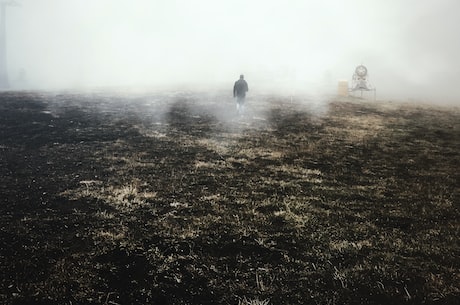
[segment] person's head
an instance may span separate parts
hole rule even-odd
[[[242,73],[240,76],[240,79],[244,79],[244,75]]]

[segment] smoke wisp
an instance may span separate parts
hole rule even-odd
[[[147,88],[207,88],[221,89],[232,86],[234,79],[241,73],[245,74],[253,89],[262,92],[296,92],[300,93],[335,92],[338,79],[350,79],[356,65],[363,64],[368,67],[372,84],[378,88],[379,98],[459,100],[460,89],[456,82],[460,73],[460,42],[456,38],[460,22],[457,13],[460,9],[460,2],[453,0],[366,1],[362,0],[342,1],[337,0],[319,1],[249,1],[173,0],[169,1],[75,0],[21,0],[21,7],[7,8],[7,40],[8,70],[13,87],[44,88],[142,87]]]

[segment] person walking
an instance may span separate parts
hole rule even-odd
[[[233,95],[236,100],[237,106],[237,110],[238,114],[242,114],[244,111],[244,106],[245,102],[246,92],[248,92],[248,85],[246,81],[244,80],[244,76],[245,75],[241,74],[239,80],[236,81],[234,85],[233,91]]]

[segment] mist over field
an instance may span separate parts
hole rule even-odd
[[[147,0],[0,0],[0,305],[33,304],[201,304],[226,305],[309,304],[426,305],[457,304],[460,297],[460,38],[460,0]],[[232,89],[242,73],[250,88],[246,97],[232,95]],[[366,66],[372,91],[347,93],[349,88],[367,88],[357,76],[366,75]],[[246,92],[246,85],[241,81],[235,85]]]
[[[160,1],[136,0],[132,1],[112,0],[20,0],[21,7],[7,7],[7,63],[11,88],[49,89],[135,87],[154,89],[165,88],[230,89],[239,74],[244,73],[249,83],[251,94],[283,92],[316,94],[335,93],[338,80],[351,80],[355,67],[362,63],[368,68],[370,83],[377,88],[379,99],[410,99],[456,103],[460,102],[460,89],[458,85],[460,70],[459,10],[460,2],[455,0],[411,0],[293,1],[244,1],[178,0]]]

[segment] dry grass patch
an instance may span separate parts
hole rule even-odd
[[[364,141],[368,138],[374,137],[385,128],[385,123],[384,118],[379,116],[373,115],[364,115],[362,116],[352,116],[336,117],[337,122],[340,122],[340,126],[326,126],[324,131],[328,134],[334,135],[334,140],[338,138],[342,139],[350,143],[360,143]]]
[[[225,199],[220,195],[222,194],[211,194],[213,195],[202,196],[200,199],[204,201],[210,201],[215,202]]]
[[[115,214],[108,212],[105,210],[103,211],[99,211],[95,213],[95,216],[98,218],[106,220],[110,220],[115,218]]]
[[[342,252],[346,252],[351,250],[355,250],[359,251],[365,247],[370,247],[373,245],[371,241],[367,240],[362,240],[354,242],[352,242],[345,240],[337,240],[333,241],[330,241],[329,246],[331,250]]]
[[[323,182],[322,173],[320,170],[315,169],[311,169],[305,168],[298,166],[284,164],[280,166],[270,166],[266,168],[279,172],[283,172],[293,176],[293,178],[298,178],[308,182],[316,184],[320,184]]]
[[[283,157],[283,152],[273,150],[269,148],[263,147],[256,147],[254,148],[245,148],[238,150],[238,155],[247,157],[249,159],[261,158],[277,160]]]
[[[61,195],[74,200],[90,197],[101,200],[118,209],[133,209],[144,205],[157,197],[157,192],[149,191],[141,191],[140,188],[142,182],[135,180],[130,183],[120,186],[103,186],[101,181],[82,181],[79,188],[62,192]],[[104,219],[105,217],[102,212],[97,215]]]
[[[230,164],[235,163],[244,165],[248,165],[251,164],[251,161],[246,158],[242,157],[228,157],[230,158],[226,158],[226,161],[230,163]]]
[[[250,299],[244,298],[239,300],[238,305],[268,305],[269,303],[269,299],[261,300],[258,298]]]
[[[287,222],[292,224],[299,229],[304,227],[312,221],[313,216],[312,211],[313,209],[309,202],[305,199],[300,199],[292,196],[280,201],[267,200],[264,204],[266,206],[277,206],[278,210],[273,211],[272,215],[276,218],[280,218]]]
[[[94,233],[94,239],[97,240],[102,240],[117,241],[122,240],[126,238],[126,236],[125,232],[116,232],[104,230],[99,230]]]
[[[105,199],[109,203],[116,206],[118,205],[129,208],[137,205],[141,205],[145,204],[149,200],[155,198],[157,194],[156,192],[142,192],[138,190],[138,187],[133,184],[129,184],[119,187],[109,187],[105,193],[101,194],[101,199]]]
[[[156,163],[147,161],[144,160],[148,154],[147,152],[137,152],[139,153],[132,154],[128,156],[122,156],[110,155],[105,157],[108,162],[114,164],[118,166],[112,165],[111,169],[123,173],[127,169],[147,167],[156,167]]]
[[[218,160],[206,161],[197,160],[196,162],[195,160],[195,166],[194,166],[196,170],[201,169],[214,169],[227,168],[231,168],[231,166],[226,162],[222,160]]]
[[[219,154],[219,155],[223,155],[227,154],[231,151],[232,147],[236,146],[238,142],[236,138],[226,139],[224,140],[226,141],[220,141],[216,139],[211,138],[207,138],[205,139],[198,139],[195,144],[201,146],[206,147],[206,148]]]
[[[162,139],[167,137],[167,134],[163,132],[161,132],[157,130],[153,130],[141,125],[134,125],[133,128],[134,128],[141,134],[146,137],[158,139]],[[160,125],[162,124],[157,124]]]

